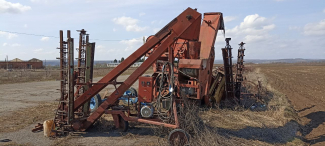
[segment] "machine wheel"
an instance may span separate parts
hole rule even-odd
[[[168,137],[169,144],[172,146],[183,146],[189,143],[189,138],[190,138],[189,136],[184,130],[180,129],[175,129],[171,131]]]
[[[102,102],[101,98],[102,97],[98,94],[96,95],[90,99],[90,111],[93,112],[96,110],[97,110],[97,109]]]
[[[137,93],[136,89],[132,87],[130,87],[127,91],[126,90],[124,94],[126,94],[124,95],[130,94],[136,97],[138,96]]]
[[[129,125],[128,121],[125,121],[120,115],[119,118],[119,123],[120,127],[117,129],[121,132],[126,132],[128,129]]]

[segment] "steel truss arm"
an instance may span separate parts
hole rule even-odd
[[[168,47],[174,43],[178,39],[195,40],[199,40],[199,33],[201,21],[201,14],[190,8],[188,8],[177,17],[173,20],[161,30],[152,38],[127,58],[111,71],[96,84],[91,87],[83,94],[75,100],[74,105],[74,110],[76,110],[82,105],[104,88],[111,82],[115,79],[120,75],[134,63],[144,55],[152,48],[158,44],[160,44],[158,48],[126,79],[98,108],[95,112],[92,113],[82,125],[81,130],[85,130],[95,122],[105,111],[105,109],[109,108],[112,104],[116,102],[121,95],[148,69],[164,52],[166,52]]]

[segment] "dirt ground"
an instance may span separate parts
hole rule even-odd
[[[138,134],[125,139],[125,134],[120,133],[116,130],[98,132],[94,131],[84,135],[80,138],[79,136],[72,136],[68,138],[52,140],[45,138],[42,132],[36,133],[32,133],[31,130],[38,122],[42,122],[47,119],[52,119],[54,115],[54,111],[58,104],[54,101],[59,97],[59,81],[44,81],[42,82],[34,82],[10,84],[1,84],[0,87],[1,92],[0,101],[0,113],[1,117],[0,120],[1,124],[0,135],[0,140],[11,139],[10,143],[0,143],[0,144],[11,145],[21,144],[22,145],[135,145],[141,141],[151,142],[156,143],[157,137],[151,138],[151,130],[148,128],[143,128],[139,130],[139,128],[131,127],[129,132]],[[100,92],[101,97],[107,89],[110,92],[114,91],[114,86],[108,86]],[[129,75],[122,75],[116,81],[124,81]],[[131,87],[138,88],[138,81]],[[43,109],[43,104],[46,107],[52,107],[49,109]],[[108,116],[104,117],[109,120],[113,120]],[[102,78],[94,78],[95,82]],[[47,112],[49,114],[42,115]],[[113,123],[109,124],[113,126]],[[107,137],[111,137],[108,140]]]
[[[304,139],[305,142],[312,144],[323,146],[325,145],[325,96],[324,92],[325,86],[325,65],[323,64],[306,65],[302,64],[271,64],[269,65],[259,65],[256,67],[260,68],[261,73],[265,74],[268,79],[269,84],[274,88],[279,91],[285,94],[290,101],[293,106],[295,110],[298,114],[300,119],[299,123],[301,128],[300,134]]]
[[[166,144],[166,136],[156,136],[153,126],[136,123],[130,123],[130,128],[128,132],[122,133],[115,129],[112,118],[108,115],[103,116],[88,132],[62,138],[52,139],[44,137],[43,132],[36,133],[32,133],[31,129],[38,123],[48,119],[52,119],[57,105],[55,101],[59,96],[58,90],[59,86],[59,81],[42,81],[40,82],[17,83],[11,84],[0,84],[0,90],[1,94],[0,99],[0,124],[0,141],[6,139],[12,140],[9,142],[0,142],[0,145],[157,145]],[[213,144],[224,145],[304,145],[307,143],[318,144],[318,142],[305,141],[306,143],[302,142],[299,136],[299,129],[300,123],[295,122],[295,111],[293,111],[285,95],[275,90],[269,90],[273,92],[266,93],[269,99],[266,104],[269,110],[263,111],[252,111],[248,108],[236,110],[215,108],[210,110],[205,108],[200,111],[200,118],[206,127],[209,127],[210,133],[203,136],[207,139],[196,139],[204,143],[204,141],[212,141],[212,143],[206,143],[201,145],[209,145]],[[283,78],[279,77],[273,78],[268,74],[264,75],[264,71],[271,72],[259,66],[253,71],[245,74],[254,87],[258,80],[262,80],[263,84],[271,89],[276,88],[278,84],[274,84],[271,80]],[[314,124],[319,125],[323,123],[319,118],[317,121],[305,125],[311,125],[304,131],[312,131]],[[109,86],[100,93],[102,97],[106,89],[113,92],[114,86]],[[123,75],[116,81],[124,81],[129,75]],[[294,109],[305,111],[305,107],[297,108]],[[137,81],[132,87],[138,88]],[[101,78],[95,78],[95,82]],[[301,136],[305,136],[303,130]],[[323,87],[319,85],[317,88]]]

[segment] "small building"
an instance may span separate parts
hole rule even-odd
[[[107,63],[107,67],[116,67],[121,63]],[[143,63],[141,62],[137,62],[135,63],[130,66],[131,67],[138,67]]]
[[[43,68],[43,62],[40,60],[35,58],[31,59],[28,61],[24,61],[18,58],[16,58],[10,61],[1,61],[0,64],[0,68],[7,69],[38,69]]]

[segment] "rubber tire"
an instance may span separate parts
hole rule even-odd
[[[119,118],[119,124],[121,125],[120,128],[117,129],[121,132],[126,132],[128,130],[129,126],[129,122],[124,120],[120,115]]]
[[[170,145],[170,146],[174,146],[174,143],[171,142],[172,138],[172,134],[175,133],[179,133],[179,132],[184,134],[185,137],[183,137],[187,139],[185,139],[186,141],[180,145],[185,145],[189,144],[190,137],[184,130],[180,129],[175,129],[171,131],[168,136],[168,141]]]
[[[134,94],[136,98],[138,95],[136,89],[132,87],[131,86],[128,90],[132,93],[130,94]]]
[[[91,108],[90,111],[91,113],[97,110],[99,106],[102,102],[101,96],[98,94],[97,94],[92,98],[95,98],[95,106],[92,110]]]

